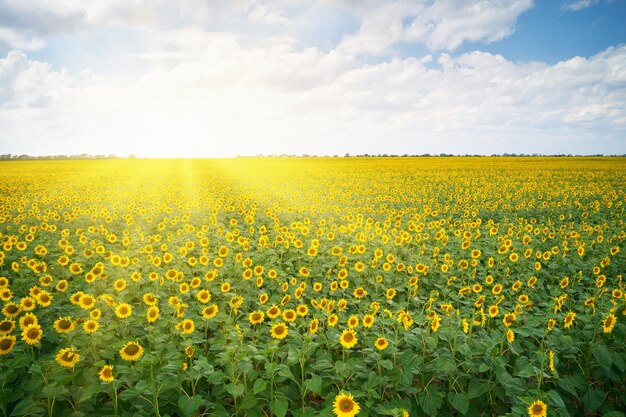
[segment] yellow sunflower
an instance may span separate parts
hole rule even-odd
[[[309,327],[309,332],[312,334],[316,334],[318,330],[319,326],[319,320],[316,318],[315,318],[311,320]]]
[[[5,336],[3,335],[10,334],[15,328],[15,320],[5,319],[1,321],[0,322],[0,336]]]
[[[610,314],[604,318],[603,323],[603,332],[606,333],[611,333],[615,325],[617,320],[615,315],[611,314]]]
[[[134,342],[127,342],[119,351],[121,358],[126,361],[134,361],[138,359],[142,356],[144,351],[141,345],[137,342],[133,341]]]
[[[295,310],[291,309],[287,309],[283,311],[282,317],[284,321],[288,322],[292,322],[296,320],[297,316],[297,314]]]
[[[13,350],[14,344],[15,346],[16,337],[12,335],[5,335],[0,337],[0,355],[5,355],[9,353]]]
[[[193,320],[189,319],[184,319],[177,325],[177,329],[181,330],[181,334],[191,334],[195,329],[195,324]]]
[[[205,319],[210,319],[216,316],[216,315],[219,311],[219,307],[215,304],[211,304],[213,305],[208,306],[203,309],[202,314]]]
[[[73,348],[65,348],[60,350],[58,354],[56,355],[55,360],[63,367],[69,368],[73,368],[80,358],[80,355],[75,352]]]
[[[547,417],[547,406],[543,401],[539,400],[538,400],[534,402],[528,407],[528,413],[529,417]]]
[[[23,341],[30,345],[34,345],[40,342],[43,334],[41,327],[37,324],[31,324],[24,329],[21,335]]]
[[[344,330],[340,336],[339,340],[342,346],[347,349],[350,349],[356,345],[357,341],[356,333],[351,329],[347,329],[349,330]]]
[[[61,334],[65,334],[69,333],[75,329],[75,327],[74,323],[69,316],[65,316],[67,317],[62,317],[55,321],[53,325],[56,332]]]
[[[388,341],[383,337],[379,337],[375,342],[375,346],[380,352],[388,347]]]
[[[514,339],[515,339],[515,335],[512,329],[508,329],[506,336],[508,343],[513,343]]]
[[[83,329],[87,334],[91,334],[95,333],[98,329],[99,327],[99,323],[92,319],[88,319],[90,320],[86,320],[83,324]]]
[[[358,402],[356,402],[351,394],[342,393],[337,395],[333,403],[333,410],[334,414],[338,417],[354,417],[359,413],[360,409]]]
[[[120,304],[116,306],[115,311],[116,316],[121,319],[124,319],[130,317],[132,313],[132,308],[129,304],[125,303],[120,303]]]
[[[249,314],[249,322],[253,325],[259,324],[263,322],[265,314],[261,311],[254,311]]]
[[[279,323],[271,327],[271,336],[276,339],[283,339],[287,336],[288,332],[288,330],[287,326],[283,323]]]
[[[114,382],[115,378],[113,374],[113,365],[104,365],[99,372],[99,378],[103,381],[109,383]]]
[[[158,319],[159,315],[159,308],[155,306],[151,306],[147,311],[146,316],[147,320],[149,323],[153,323]]]

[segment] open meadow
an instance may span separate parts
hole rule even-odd
[[[329,416],[593,416],[624,417],[626,406],[626,214],[626,158],[577,158],[423,157],[419,158],[268,158],[0,162],[0,416]]]

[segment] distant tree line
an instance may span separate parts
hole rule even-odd
[[[326,158],[330,157],[335,158],[365,158],[369,157],[378,158],[404,158],[427,157],[626,157],[626,154],[618,155],[596,154],[587,155],[575,154],[521,154],[511,153],[484,155],[474,154],[450,154],[446,153],[434,154],[427,153],[423,154],[404,154],[400,155],[394,154],[353,154],[347,153],[343,155],[324,156],[305,154],[278,154],[237,155],[236,158]],[[123,159],[133,159],[138,158],[134,155],[130,155],[126,157],[122,157],[111,154],[109,155],[93,155],[87,154],[65,155],[55,155],[35,156],[24,154],[20,155],[4,154],[0,154],[0,161],[21,160],[100,160]]]
[[[0,154],[0,160],[68,160],[94,160],[117,159],[121,158],[113,154],[107,155],[93,155],[87,154],[65,155],[55,155],[35,156],[24,154],[19,155],[5,154]],[[127,158],[135,158],[132,154]]]

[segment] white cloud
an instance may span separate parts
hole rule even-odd
[[[500,56],[477,51],[454,57],[444,53],[436,57],[397,59],[367,65],[339,51],[323,52],[315,48],[300,50],[283,43],[272,48],[243,46],[235,36],[225,34],[205,35],[192,32],[164,35],[165,39],[197,39],[198,43],[183,60],[150,70],[138,78],[122,81],[85,75],[71,78],[63,71],[56,71],[44,63],[28,60],[24,53],[14,52],[0,62],[0,91],[11,93],[2,96],[3,104],[0,110],[0,146],[4,153],[108,153],[171,156],[202,156],[265,153],[368,153],[479,152],[598,152],[625,152],[623,138],[626,131],[626,47],[611,48],[590,58],[575,58],[552,65],[537,63],[514,63]],[[35,104],[43,96],[46,106]],[[571,137],[586,139],[582,142],[573,141]]]
[[[598,4],[600,0],[578,0],[572,2],[566,3],[563,7],[564,10],[573,12],[582,10],[593,6]]]
[[[358,3],[341,2],[363,20],[360,29],[355,33],[345,37],[340,47],[353,53],[366,53],[377,54],[388,52],[389,47],[399,42],[424,43],[430,50],[454,50],[466,41],[492,42],[503,39],[513,33],[517,17],[533,6],[533,0],[497,0],[491,1],[477,0],[467,1],[463,0],[425,1],[406,0],[406,1]]]

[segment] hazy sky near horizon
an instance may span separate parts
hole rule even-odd
[[[160,157],[211,157],[260,154],[405,154],[442,153],[464,154],[521,153],[626,154],[626,13],[626,0],[271,0],[58,0],[0,0],[0,153],[41,155],[90,153]]]

